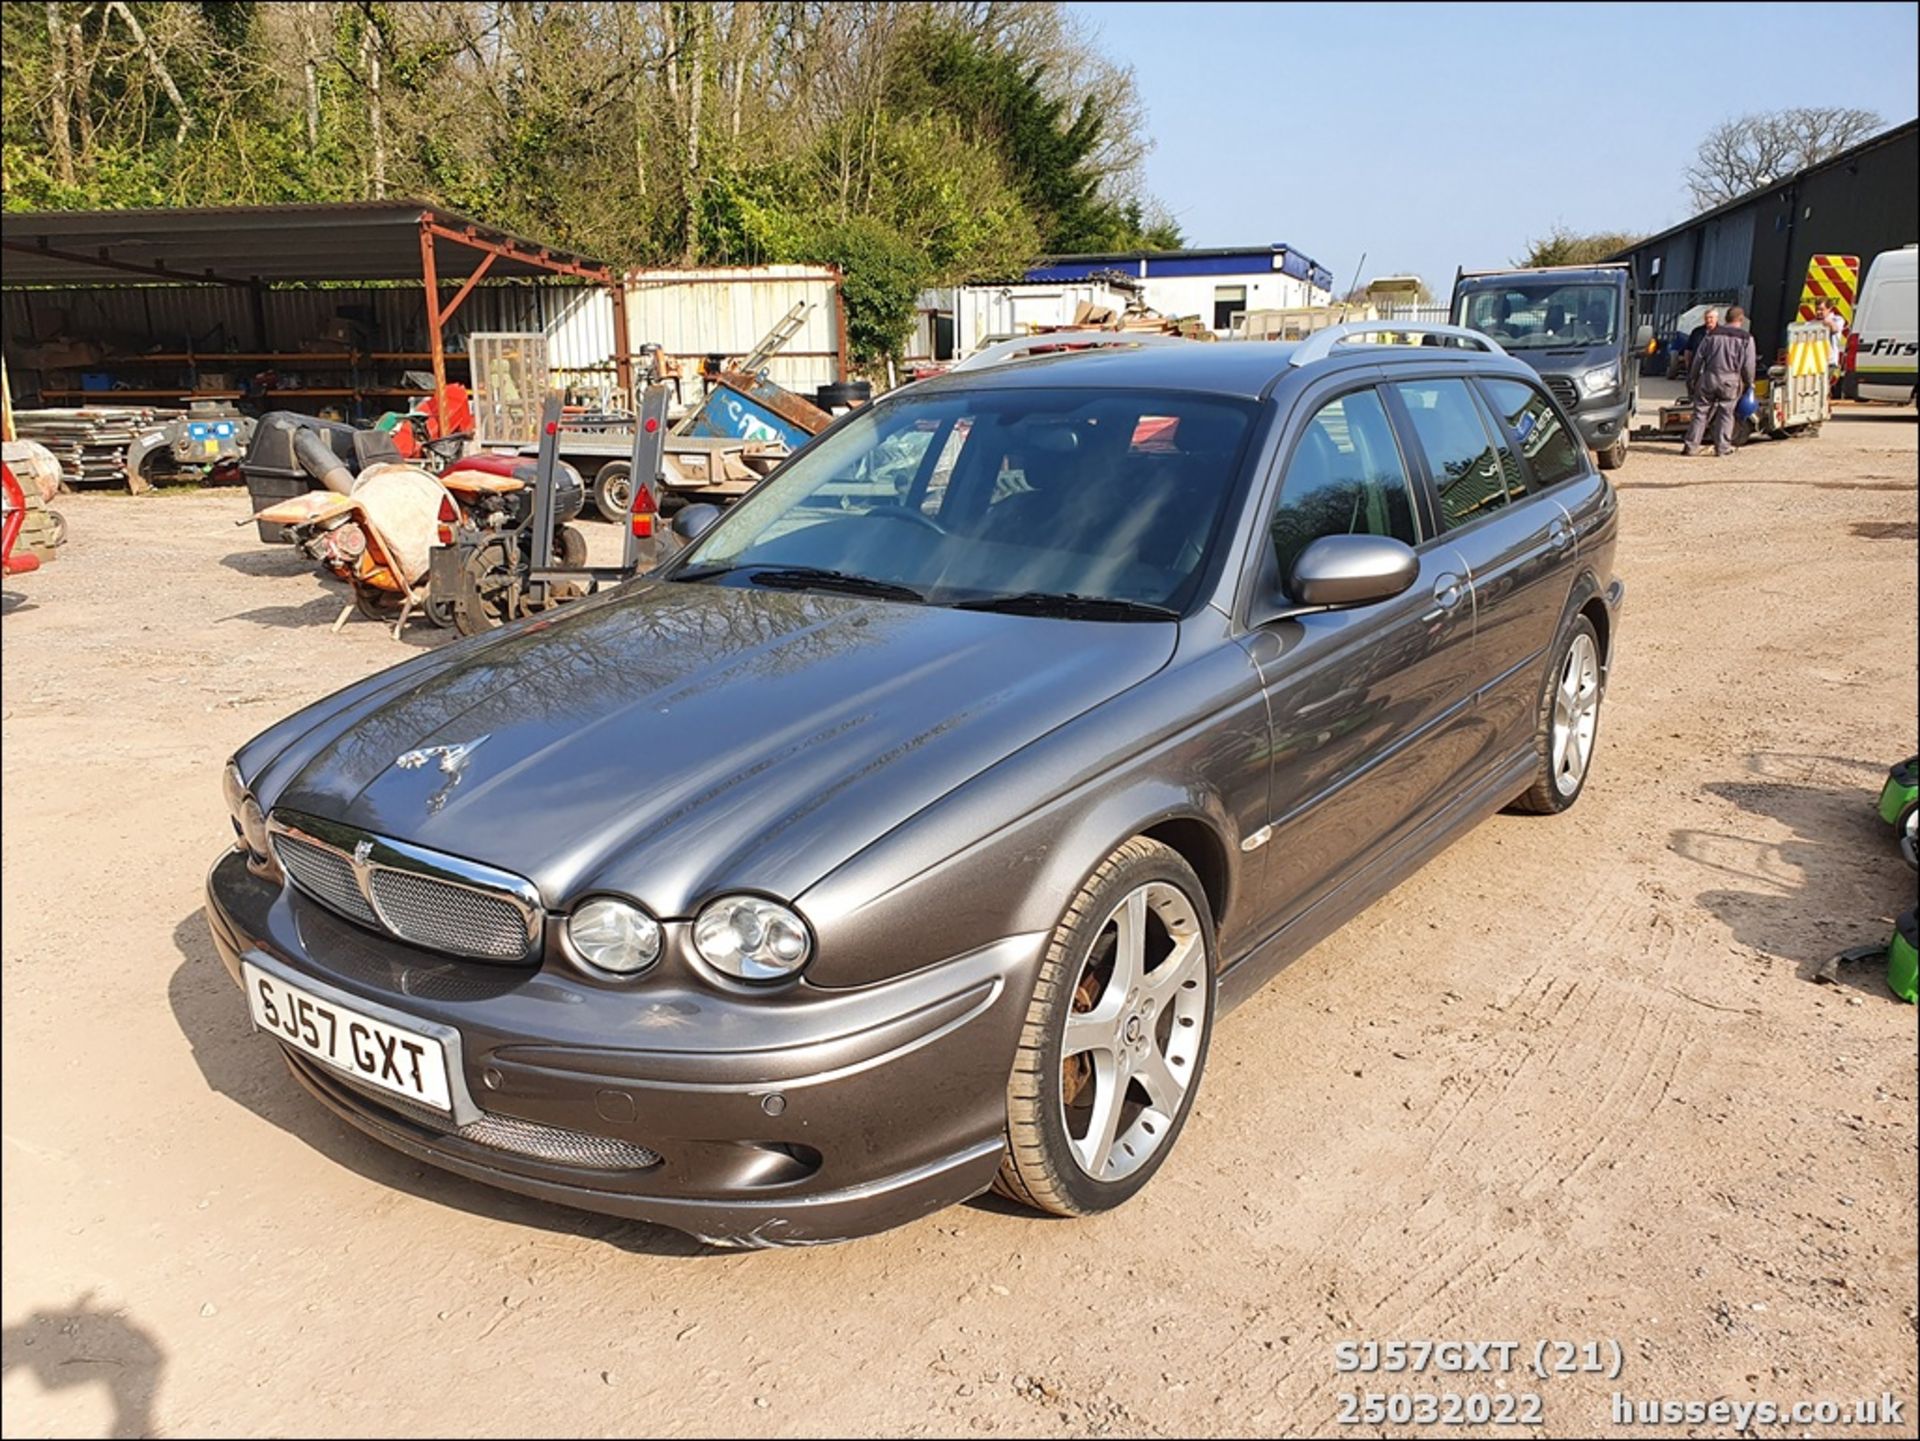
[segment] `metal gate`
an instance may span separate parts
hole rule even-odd
[[[1750,308],[1752,292],[1750,284],[1728,287],[1642,291],[1638,297],[1641,323],[1651,325],[1657,342],[1663,347],[1677,337],[1680,318],[1689,310],[1702,305],[1716,305],[1723,308],[1735,305]]]
[[[1692,326],[1682,327],[1681,322],[1688,312],[1704,305],[1715,305],[1724,310],[1734,305],[1750,307],[1752,291],[1750,284],[1730,287],[1653,290],[1639,292],[1639,324],[1652,326],[1653,344],[1642,357],[1642,374],[1670,377]]]

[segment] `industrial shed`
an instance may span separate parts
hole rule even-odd
[[[621,276],[604,262],[541,244],[416,200],[332,204],[8,213],[0,216],[0,247],[4,247],[4,346],[10,387],[21,404],[179,404],[201,398],[364,419],[464,375],[463,335],[483,329],[542,330],[554,345],[552,364],[562,379],[623,395],[631,389],[624,306],[614,304]]]
[[[1614,258],[1631,261],[1643,298],[1651,292],[1720,292],[1749,295],[1753,333],[1765,349],[1784,344],[1785,329],[1797,308],[1809,261],[1816,253],[1857,255],[1863,272],[1873,256],[1920,239],[1920,210],[1913,178],[1920,167],[1920,121],[1909,121],[1813,166],[1647,238]]]
[[[639,340],[695,364],[706,355],[742,356],[798,305],[804,318],[769,367],[774,380],[805,394],[847,376],[846,332],[839,271],[821,265],[630,271],[508,233],[415,200],[336,204],[23,213],[0,215],[4,294],[0,316],[9,384],[18,406],[177,406],[197,400],[370,419],[448,381],[466,380],[465,336],[487,331],[537,331],[547,336],[552,379],[602,409],[628,407]]]

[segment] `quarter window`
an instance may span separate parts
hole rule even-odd
[[[1494,408],[1516,438],[1533,474],[1533,489],[1544,489],[1585,472],[1583,449],[1545,395],[1535,387],[1521,380],[1484,380],[1485,391]]]
[[[1270,529],[1281,583],[1288,586],[1298,554],[1316,538],[1339,534],[1368,534],[1396,538],[1410,545],[1418,543],[1411,491],[1405,467],[1379,395],[1370,389],[1347,394],[1322,407],[1308,423],[1289,462]]]
[[[1528,492],[1524,467],[1519,460],[1506,431],[1492,416],[1483,396],[1480,403],[1481,419],[1494,444],[1500,471],[1510,500],[1517,501]]]
[[[1402,383],[1395,386],[1405,406],[1435,486],[1444,529],[1464,525],[1507,504],[1506,484],[1495,449],[1467,384],[1460,379],[1435,379]]]

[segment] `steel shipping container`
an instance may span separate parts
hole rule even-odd
[[[838,271],[831,267],[800,265],[641,270],[628,272],[624,278],[628,309],[628,335],[633,348],[654,342],[668,354],[690,363],[683,368],[689,377],[697,373],[699,359],[711,353],[741,358],[798,303],[810,304],[803,327],[767,366],[770,378],[785,388],[809,396],[817,387],[846,378],[845,328]],[[689,401],[697,395],[697,383],[686,391]]]

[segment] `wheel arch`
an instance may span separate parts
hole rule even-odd
[[[1603,673],[1610,667],[1611,655],[1611,615],[1602,597],[1596,593],[1591,596],[1579,607],[1578,614],[1587,618],[1594,627],[1599,646]]]
[[[1216,929],[1224,920],[1232,881],[1225,842],[1211,823],[1196,816],[1174,816],[1147,827],[1136,834],[1165,845],[1180,855],[1193,870],[1201,883]]]

